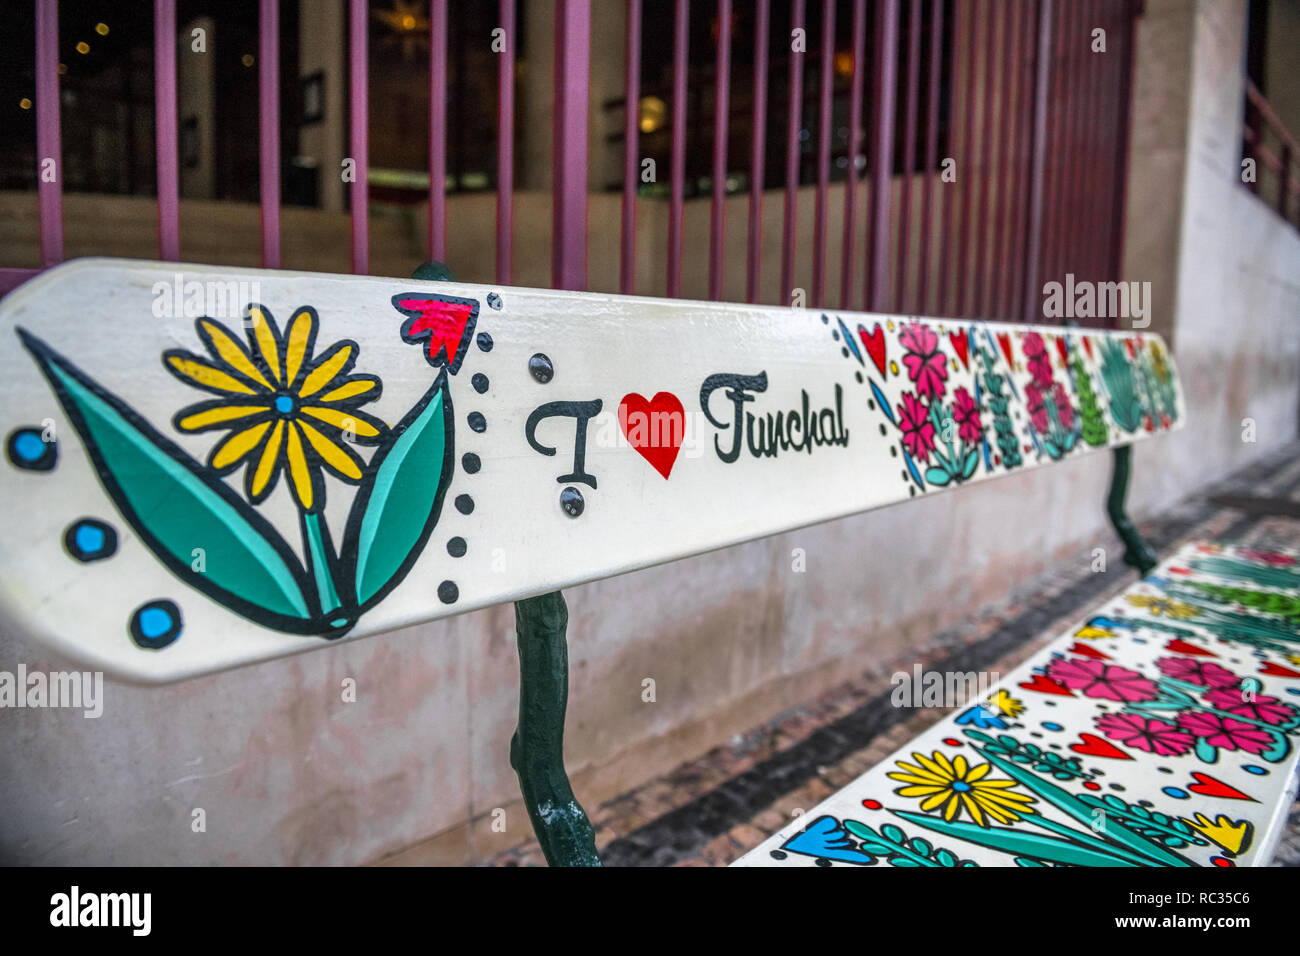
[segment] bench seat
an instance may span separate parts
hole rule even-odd
[[[1300,555],[1198,543],[1183,548],[1002,679],[959,704],[952,713],[836,794],[806,812],[732,865],[740,866],[885,865],[909,867],[992,866],[1233,866],[1268,865],[1295,797],[1300,727]],[[902,706],[929,706],[932,695],[957,684],[951,675],[923,675],[895,674],[895,701]]]

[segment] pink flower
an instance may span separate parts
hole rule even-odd
[[[1026,385],[1027,406],[1033,428],[1041,434],[1046,434],[1049,426],[1048,415],[1041,390],[1034,384]]]
[[[1212,746],[1226,750],[1239,750],[1257,754],[1269,749],[1273,742],[1269,733],[1248,723],[1230,718],[1202,712],[1182,713],[1176,718],[1179,726],[1188,732],[1204,739]]]
[[[1205,694],[1205,698],[1215,709],[1235,714],[1270,725],[1276,725],[1288,723],[1296,717],[1296,708],[1280,702],[1278,698],[1266,695],[1256,696],[1254,700],[1245,700],[1241,690],[1224,687],[1212,690]]]
[[[1132,702],[1153,700],[1159,697],[1155,683],[1135,671],[1102,661],[1077,658],[1056,660],[1047,666],[1047,676],[1072,689],[1081,690],[1086,697],[1123,702]]]
[[[1022,347],[1027,359],[1028,367],[1034,384],[1041,390],[1046,390],[1050,388],[1053,382],[1053,374],[1049,356],[1042,338],[1038,333],[1031,332],[1024,335],[1022,341]]]
[[[942,397],[946,392],[947,360],[938,347],[938,336],[924,324],[914,323],[903,328],[898,339],[906,351],[903,362],[911,379],[916,385],[917,393],[932,399]]]
[[[1144,718],[1137,715],[1121,713],[1103,715],[1096,720],[1096,727],[1112,739],[1117,740],[1131,748],[1162,756],[1176,756],[1186,754],[1194,746],[1194,739],[1189,733],[1161,720]]]
[[[1052,388],[1052,398],[1056,408],[1059,422],[1066,431],[1071,431],[1073,427],[1073,409],[1061,383],[1055,383]]]
[[[1168,677],[1201,686],[1214,688],[1235,687],[1239,685],[1241,679],[1232,672],[1215,663],[1180,657],[1165,657],[1157,660],[1156,665],[1161,672]]]
[[[959,437],[968,444],[974,444],[981,438],[982,430],[978,407],[966,388],[960,387],[954,392],[953,417],[959,427]]]
[[[903,436],[902,441],[907,451],[922,462],[928,462],[930,451],[935,448],[934,429],[930,422],[928,409],[913,393],[905,392],[902,396],[903,402],[898,407],[900,426]]]

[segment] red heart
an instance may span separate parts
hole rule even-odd
[[[1089,360],[1092,360],[1093,356],[1093,347],[1091,338],[1084,336],[1082,338],[1083,344]]]
[[[1271,662],[1265,662],[1261,668],[1260,673],[1266,675],[1294,679],[1300,679],[1300,672]]]
[[[637,452],[667,480],[670,474],[684,437],[685,423],[684,409],[679,399],[671,392],[659,392],[650,400],[635,392],[624,396],[618,407],[618,418],[621,429]]]
[[[1058,336],[1055,341],[1057,350],[1060,357],[1061,364],[1063,368],[1068,366],[1068,344],[1066,340],[1063,336]]]
[[[949,338],[952,345],[962,363],[963,367],[969,369],[969,344],[966,332],[963,330],[957,332],[949,333]]]
[[[1199,646],[1186,642],[1179,638],[1171,638],[1169,642],[1165,645],[1165,649],[1177,653],[1198,656],[1218,657],[1218,655],[1213,652]]]
[[[857,332],[866,350],[882,377],[886,375],[886,343],[884,331],[879,323],[876,323],[871,333],[867,332],[864,326],[860,324],[857,327]]]
[[[1014,364],[1012,354],[1011,337],[1009,333],[998,333],[996,337],[1008,364],[1008,366],[1014,368]]]
[[[1136,359],[1136,351],[1135,344],[1133,339],[1126,339],[1125,344],[1128,355],[1130,359]]]
[[[1088,756],[1113,759],[1132,760],[1132,756],[1107,740],[1090,733],[1082,732],[1079,736],[1082,743],[1071,744],[1070,749],[1075,752]]]
[[[1030,682],[1022,682],[1018,685],[1024,689],[1046,693],[1073,697],[1074,695],[1067,687],[1041,674],[1034,674]]]
[[[1067,653],[1072,653],[1095,659],[1104,660],[1110,660],[1111,657],[1095,648],[1076,641],[1072,647],[1068,649]]]
[[[1235,799],[1248,800],[1254,802],[1258,801],[1239,790],[1199,771],[1193,771],[1192,776],[1197,782],[1189,785],[1187,789],[1198,794],[1229,799]]]

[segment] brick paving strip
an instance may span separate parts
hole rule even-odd
[[[609,866],[725,866],[802,813],[858,777],[950,712],[945,708],[911,709],[893,707],[888,674],[919,662],[924,670],[1009,672],[1096,606],[1122,591],[1134,578],[1134,572],[1116,562],[1118,574],[1081,572],[1077,562],[1055,567],[1024,583],[1005,601],[982,609],[966,622],[934,636],[916,655],[829,691],[808,704],[789,711],[655,780],[590,810],[602,859]],[[1256,547],[1295,547],[1300,540],[1300,445],[1290,444],[1140,526],[1145,538],[1162,554],[1189,540],[1210,539]],[[1300,804],[1290,812],[1288,828],[1271,866],[1300,866]],[[497,856],[489,865],[543,865],[540,849],[532,840]]]

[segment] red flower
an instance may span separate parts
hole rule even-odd
[[[914,323],[903,328],[898,339],[906,351],[903,362],[911,379],[915,384],[917,393],[933,399],[942,397],[946,392],[947,359],[938,346],[938,336],[924,324]]]

